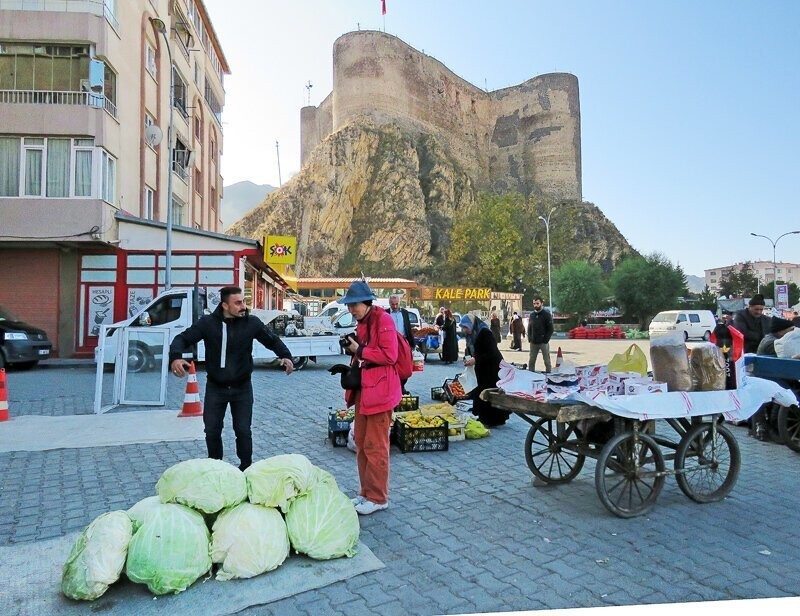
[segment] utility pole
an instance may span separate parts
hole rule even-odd
[[[276,144],[277,164],[279,180],[279,187],[283,186],[282,185],[281,173],[280,162],[279,143],[276,139]]]

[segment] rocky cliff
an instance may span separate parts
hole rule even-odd
[[[411,275],[423,282],[436,278],[436,268],[446,257],[452,227],[477,204],[477,192],[469,175],[448,153],[435,136],[408,132],[391,123],[377,126],[371,118],[361,117],[327,137],[312,151],[299,174],[229,228],[227,233],[259,239],[270,232],[298,236],[298,274],[302,276],[354,275],[361,271],[374,275]],[[572,204],[568,237],[562,238],[570,258],[584,258],[608,268],[632,249],[612,224],[592,204]]]

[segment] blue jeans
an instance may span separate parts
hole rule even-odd
[[[203,417],[205,429],[205,436],[209,458],[222,459],[223,453],[222,433],[225,414],[228,405],[230,404],[233,427],[236,439],[236,452],[241,464],[239,468],[247,468],[252,462],[252,440],[251,429],[253,398],[252,382],[248,381],[238,385],[231,386],[219,385],[207,380]]]

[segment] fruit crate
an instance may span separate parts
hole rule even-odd
[[[329,437],[334,447],[346,447],[348,442],[349,429],[346,431],[340,431],[340,430],[329,432]]]
[[[463,393],[463,389],[457,382],[456,379],[446,379],[443,384],[442,388],[444,392],[445,400],[449,403],[454,405],[457,401],[469,399],[469,394]],[[453,386],[454,382],[458,385]],[[459,387],[461,391],[458,391]]]
[[[457,425],[449,425],[448,432],[448,442],[455,442],[462,441],[466,440],[465,433],[465,424],[461,424]],[[455,431],[455,434],[452,432]]]
[[[415,411],[419,409],[419,396],[403,395],[400,402],[394,409],[394,413],[400,412]]]
[[[431,387],[431,399],[437,401],[445,401],[445,396],[443,387]]]
[[[405,453],[410,452],[421,452],[444,451],[448,451],[448,439],[449,429],[446,420],[443,426],[436,427],[416,428],[410,427],[399,421],[395,423],[395,434],[396,442],[401,452]]]
[[[336,414],[342,411],[331,411],[328,416],[328,429],[329,433],[340,431],[348,432],[351,424],[354,419],[354,415],[346,418]]]

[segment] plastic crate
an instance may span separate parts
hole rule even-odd
[[[455,442],[462,441],[466,440],[465,433],[465,425],[454,425],[448,427],[448,442]],[[457,434],[450,434],[451,430],[455,430]]]
[[[430,396],[432,400],[440,401],[444,401],[445,399],[444,389],[441,387],[432,387]]]
[[[339,431],[349,431],[350,425],[354,419],[343,420],[336,417],[336,412],[330,412],[328,418],[328,427],[329,433]]]
[[[414,411],[419,409],[419,396],[409,396],[403,395],[400,402],[394,409],[394,413],[401,412]]]
[[[448,437],[449,429],[446,420],[443,426],[426,428],[412,428],[401,422],[395,422],[395,435],[396,443],[402,453],[412,452],[443,451],[448,451]]]
[[[328,434],[334,447],[346,447],[348,442],[349,429],[346,431],[334,431]]]
[[[451,384],[456,380],[454,379],[446,379],[443,384],[444,398],[448,403],[453,404],[460,400],[464,400],[469,399],[469,394],[461,395],[461,396],[454,394],[451,388]]]

